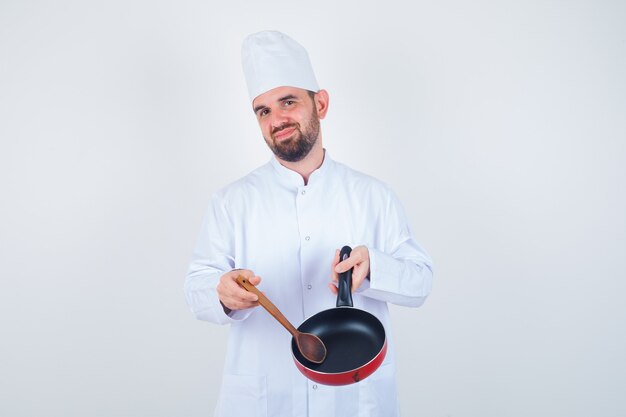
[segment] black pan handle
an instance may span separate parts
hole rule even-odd
[[[352,279],[352,268],[347,271],[343,273],[339,274],[338,283],[338,294],[337,298],[336,307],[353,307],[352,292],[351,293]],[[340,252],[340,262],[345,260],[349,258],[351,251],[351,247],[345,245]]]

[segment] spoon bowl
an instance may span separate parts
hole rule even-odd
[[[326,347],[320,338],[313,334],[301,332],[296,329],[272,302],[243,276],[239,275],[236,280],[244,289],[257,295],[259,304],[263,307],[291,333],[302,356],[309,361],[318,364],[322,363],[325,360],[327,353]]]

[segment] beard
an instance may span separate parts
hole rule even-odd
[[[318,138],[320,130],[320,121],[317,112],[314,106],[310,119],[304,122],[304,129],[299,123],[287,123],[272,129],[269,140],[266,136],[265,140],[268,146],[279,159],[289,162],[299,162],[307,156],[315,144]],[[292,137],[277,141],[275,137],[276,133],[289,128],[295,128]]]

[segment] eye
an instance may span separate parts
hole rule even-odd
[[[285,107],[288,107],[296,103],[295,102],[294,100],[285,100],[283,103]]]
[[[264,108],[260,110],[259,109],[258,113],[257,113],[259,117],[263,117],[270,113],[268,108]]]

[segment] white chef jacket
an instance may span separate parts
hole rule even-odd
[[[220,394],[215,417],[303,417],[364,416],[391,417],[399,415],[396,395],[394,347],[387,302],[414,307],[420,306],[431,291],[432,281],[431,260],[413,238],[404,213],[396,197],[384,183],[333,161],[326,152],[322,166],[312,173],[306,186],[300,174],[284,167],[275,159],[213,195],[207,211],[185,284],[187,302],[198,319],[231,326]],[[388,354],[379,369],[361,382],[339,387],[321,385],[305,378],[294,365],[291,352],[291,335],[262,307],[225,313],[219,301],[216,288],[222,274],[235,268],[249,269],[262,278],[259,287],[296,327],[312,315],[335,306],[336,298],[327,287],[331,279],[331,264],[336,250],[344,246],[368,246],[370,258],[370,277],[353,296],[354,307],[371,312],[383,323],[388,341]]]

